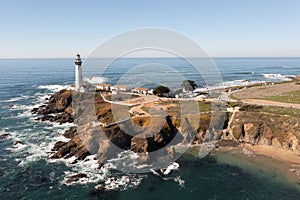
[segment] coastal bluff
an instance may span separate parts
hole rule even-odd
[[[200,144],[211,141],[216,141],[216,147],[223,146],[237,146],[238,144],[245,143],[253,145],[267,145],[282,149],[286,149],[296,153],[300,153],[300,145],[299,141],[300,135],[299,118],[294,116],[285,115],[275,112],[271,113],[254,106],[242,105],[239,111],[233,113],[229,111],[223,111],[216,115],[212,119],[212,111],[208,110],[201,113],[195,113],[186,117],[178,116],[174,110],[174,99],[164,100],[163,105],[170,103],[167,114],[163,118],[164,124],[154,124],[154,127],[160,127],[160,129],[149,137],[138,137],[148,132],[154,132],[147,127],[152,119],[147,116],[131,116],[119,123],[115,123],[113,119],[112,104],[103,100],[102,95],[96,94],[95,97],[95,111],[99,124],[97,124],[98,129],[101,130],[102,134],[98,134],[93,127],[96,125],[91,122],[85,123],[80,123],[80,127],[72,127],[64,133],[64,136],[70,139],[68,142],[57,141],[53,148],[51,158],[55,159],[60,158],[69,158],[75,155],[76,159],[74,162],[85,159],[88,155],[95,154],[97,159],[99,159],[99,167],[103,166],[103,161],[116,157],[118,152],[111,144],[112,143],[121,149],[144,154],[144,160],[149,159],[148,154],[164,147],[172,141],[174,145],[179,144]],[[37,120],[44,121],[49,121],[59,123],[70,123],[74,122],[74,113],[79,112],[72,109],[72,100],[73,96],[71,90],[61,90],[50,97],[46,104],[32,110],[32,114],[38,114]],[[137,131],[129,134],[128,135],[126,129],[135,130],[133,125],[138,127]],[[167,153],[173,156],[172,148],[166,148]],[[82,134],[78,134],[78,128],[86,131]],[[222,128],[211,128],[212,124],[216,126]],[[143,109],[147,110],[145,105]],[[227,104],[229,107],[233,105]],[[175,136],[179,133],[179,137]]]
[[[245,143],[253,145],[266,145],[289,150],[298,154],[300,153],[300,125],[299,127],[300,119],[296,116],[290,116],[286,114],[282,113],[278,113],[278,111],[284,111],[286,108],[276,108],[274,107],[270,110],[263,109],[262,106],[249,105],[245,105],[241,107],[239,112],[236,112],[232,118],[228,128],[224,131],[225,133],[222,137],[222,139],[232,139],[242,143]]]

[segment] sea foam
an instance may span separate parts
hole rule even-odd
[[[274,74],[263,74],[264,77],[268,79],[274,79],[282,81],[285,81],[290,80],[294,77],[295,77],[294,75],[290,75]]]
[[[88,76],[86,78],[85,76],[83,80],[89,82],[91,84],[96,84],[103,83],[108,81],[107,78],[103,77]]]
[[[52,92],[57,92],[63,89],[65,89],[71,86],[69,85],[41,85],[37,87],[39,88],[37,89],[46,89]]]

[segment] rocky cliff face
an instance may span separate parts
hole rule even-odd
[[[104,161],[115,157],[122,150],[130,149],[134,152],[144,154],[144,159],[148,160],[148,152],[153,152],[166,146],[172,141],[172,145],[180,143],[187,144],[191,144],[196,136],[195,142],[200,143],[214,139],[219,139],[219,133],[215,130],[209,130],[210,114],[203,114],[200,121],[196,120],[193,116],[185,117],[171,116],[169,115],[160,117],[157,121],[147,117],[134,117],[117,124],[114,124],[111,107],[109,103],[103,101],[100,97],[96,95],[95,107],[91,107],[94,111],[97,115],[96,119],[103,124],[111,124],[107,126],[97,125],[97,129],[89,120],[79,118],[79,126],[71,128],[64,133],[66,137],[70,138],[70,142],[64,142],[58,141],[53,148],[54,153],[51,158],[67,158],[75,156],[79,161],[94,153],[99,161],[100,166]],[[38,108],[33,109],[32,112],[42,115],[38,119],[43,121],[47,120],[60,123],[73,122],[72,103],[72,92],[67,90],[63,90],[53,95],[52,95],[47,104]],[[81,113],[88,113],[93,111],[87,109]],[[214,137],[210,137],[212,132],[216,132]],[[80,95],[75,98],[83,98]],[[78,107],[86,105],[83,104]]]
[[[95,112],[97,116],[96,119],[102,123],[108,122],[112,124],[107,126],[99,125],[95,126],[88,120],[82,121],[78,127],[72,127],[63,134],[71,140],[67,143],[58,141],[53,148],[54,153],[51,158],[66,158],[74,156],[79,160],[84,160],[89,154],[94,154],[99,161],[100,167],[104,161],[115,157],[120,151],[130,149],[135,152],[145,154],[144,159],[147,160],[147,156],[149,152],[153,152],[166,146],[172,141],[173,144],[188,144],[192,143],[199,144],[210,141],[223,140],[216,145],[231,146],[235,146],[240,142],[244,142],[256,145],[260,144],[265,145],[271,145],[275,147],[288,149],[295,152],[300,153],[300,145],[299,141],[300,135],[299,119],[291,117],[260,112],[244,111],[240,111],[231,116],[225,112],[221,112],[217,114],[203,113],[197,117],[192,115],[184,116],[169,115],[161,118],[162,124],[152,124],[149,130],[149,124],[154,122],[148,117],[134,117],[114,125],[111,108],[109,103],[105,102],[97,95],[96,98]],[[51,96],[49,100],[48,104],[32,110],[33,113],[40,114],[39,120],[47,120],[62,123],[73,122],[72,103],[72,92],[67,90],[63,90]],[[153,132],[158,127],[157,132]]]
[[[69,123],[73,122],[72,107],[72,91],[68,90],[62,90],[57,93],[53,94],[46,105],[43,105],[38,108],[34,108],[32,111],[33,114],[39,114],[42,116],[37,119],[37,120],[46,121],[56,122],[61,124],[69,122]]]
[[[299,125],[300,119],[288,116],[279,115],[260,112],[242,111],[236,113],[233,118],[231,123],[226,131],[222,136],[223,139],[231,139],[236,140],[241,142],[245,142],[254,145],[270,145],[278,148],[282,148],[290,150],[300,154],[300,145],[299,141],[300,137],[300,127]]]

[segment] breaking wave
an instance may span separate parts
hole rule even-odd
[[[86,76],[88,77],[85,77],[84,76],[83,81],[86,81],[90,83],[91,84],[96,84],[103,83],[108,81],[108,79],[104,77]]]
[[[57,92],[63,89],[70,87],[70,85],[42,85],[38,86],[38,89],[44,89],[48,90],[52,92]]]
[[[274,74],[262,74],[265,78],[269,79],[273,79],[283,81],[290,80],[294,77],[295,77],[294,75],[290,75]]]

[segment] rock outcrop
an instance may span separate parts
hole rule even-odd
[[[273,146],[277,148],[282,148],[290,150],[297,153],[300,153],[300,144],[299,140],[300,136],[300,129],[299,125],[300,119],[288,116],[285,116],[260,112],[242,111],[237,113],[236,113],[232,122],[225,133],[222,136],[223,139],[232,139],[237,141],[242,142],[248,143],[254,145],[269,145]]]
[[[46,121],[56,122],[61,124],[70,122],[69,123],[73,122],[72,107],[72,91],[70,90],[62,90],[57,93],[53,94],[46,105],[43,105],[38,108],[36,108],[32,109],[32,113],[41,115],[41,117],[38,117],[37,120]]]

